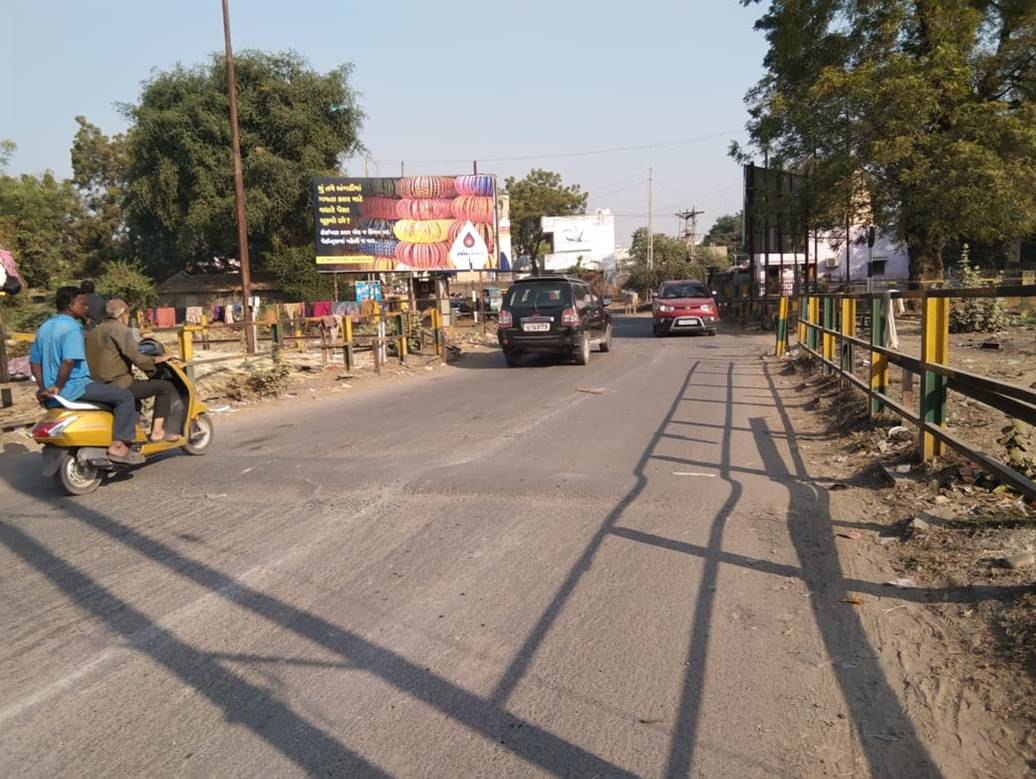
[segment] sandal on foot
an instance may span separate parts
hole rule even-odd
[[[145,461],[144,458],[139,451],[131,450],[124,455],[114,455],[110,453],[107,454],[108,459],[114,463],[129,465],[136,465],[141,464]]]

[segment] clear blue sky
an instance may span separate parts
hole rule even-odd
[[[547,167],[591,192],[590,208],[609,207],[617,214],[617,241],[627,245],[631,231],[646,222],[648,167],[655,167],[655,230],[675,233],[674,211],[693,206],[705,211],[698,228],[702,232],[719,215],[740,208],[741,173],[725,152],[731,138],[744,139],[744,92],[759,79],[766,42],[751,29],[761,7],[742,8],[736,0],[652,0],[633,2],[567,0],[475,1],[231,0],[234,49],[296,50],[322,71],[350,61],[355,65],[353,82],[368,118],[360,134],[382,175],[397,175],[403,159],[408,174],[469,172],[471,159],[480,159],[480,172],[522,176],[532,167]],[[133,1],[127,0],[2,0],[4,41],[0,83],[0,135],[19,145],[9,173],[52,171],[70,175],[69,149],[80,113],[109,133],[126,129],[115,103],[136,101],[141,83],[156,69],[195,64],[223,46],[220,0]],[[586,156],[550,157],[560,154],[689,140],[703,139],[678,145]],[[363,161],[350,161],[349,173],[363,174]]]

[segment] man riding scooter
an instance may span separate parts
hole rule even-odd
[[[135,436],[136,413],[133,395],[128,390],[92,380],[87,362],[81,321],[87,316],[86,296],[79,287],[62,287],[57,290],[55,301],[57,312],[38,329],[30,354],[30,369],[38,387],[37,397],[42,405],[53,408],[59,405],[54,399],[57,395],[65,400],[107,404],[113,407],[114,426],[111,443],[107,450],[107,456],[111,461],[124,464],[138,464],[143,462],[143,456],[129,447]]]
[[[155,400],[150,441],[175,441],[183,437],[177,433],[165,431],[165,421],[169,416],[171,405],[177,393],[171,382],[155,379],[141,380],[133,378],[132,369],[134,365],[150,376],[158,365],[171,359],[170,355],[165,354],[153,356],[142,354],[129,327],[129,307],[122,299],[114,298],[106,303],[106,318],[86,335],[86,355],[91,374],[95,379],[111,386],[129,390],[136,400],[141,400],[154,396]]]

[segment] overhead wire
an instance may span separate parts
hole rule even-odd
[[[612,147],[594,150],[497,157],[489,157],[475,156],[463,159],[411,159],[404,162],[427,164],[461,164],[473,162],[506,162],[583,157],[588,156],[681,146],[737,135],[744,131],[739,129],[676,140],[646,144]],[[376,160],[376,162],[396,162],[388,160]]]

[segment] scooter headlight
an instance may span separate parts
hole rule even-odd
[[[74,415],[55,421],[43,421],[34,426],[31,431],[31,436],[35,439],[51,439],[59,437],[67,427],[79,418]]]

